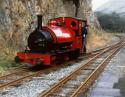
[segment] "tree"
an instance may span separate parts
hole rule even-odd
[[[112,13],[108,13],[110,14],[106,13],[98,12],[96,13],[99,21],[102,28],[107,31],[120,32],[125,32],[125,19],[123,18],[118,14],[114,12]]]

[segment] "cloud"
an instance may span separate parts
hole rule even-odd
[[[111,0],[92,0],[92,9],[95,10],[102,5],[107,2]]]

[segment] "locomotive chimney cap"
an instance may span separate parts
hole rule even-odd
[[[41,11],[40,6],[36,5],[35,8],[36,15],[41,15],[42,14]]]

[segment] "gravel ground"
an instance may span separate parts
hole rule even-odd
[[[68,68],[63,68],[54,72],[50,72],[52,73],[46,75],[42,77],[38,77],[37,79],[37,77],[33,78],[28,82],[24,82],[21,86],[17,87],[14,87],[2,92],[1,91],[0,97],[37,97],[37,95],[43,91],[48,89],[50,86],[59,81],[59,79],[60,79],[67,75],[73,71],[75,70],[73,69],[75,69],[81,65],[81,63],[86,63],[87,61],[88,60],[83,60],[85,61],[80,61],[82,62],[74,64],[71,66],[66,67]]]

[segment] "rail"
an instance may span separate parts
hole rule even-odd
[[[75,88],[71,88],[72,87],[73,87],[73,85],[72,83],[70,88],[72,90],[74,91],[71,91],[64,96],[67,97],[77,97],[80,91],[83,90],[84,93],[91,85],[94,81],[100,74],[103,70],[107,64],[111,59],[120,49],[124,44],[124,40],[123,40],[118,43],[114,45],[109,48],[107,48],[103,50],[98,54],[89,60],[86,64],[82,64],[81,67],[78,68],[73,72],[67,76],[60,80],[58,80],[60,81],[49,88],[49,89],[41,93],[40,93],[38,97],[61,97],[61,94],[64,94],[61,89],[62,88],[63,90],[63,88],[68,86],[67,82],[68,83],[69,82],[77,80],[78,79],[74,79],[80,76],[85,74],[81,74],[87,69],[85,68],[91,68],[93,69],[89,69],[91,70],[91,73],[88,75],[87,76],[82,82],[77,85],[74,86]],[[102,61],[98,63],[97,61],[100,59],[100,58],[104,59]],[[96,66],[94,64],[97,62]],[[93,68],[94,66],[96,68]]]

